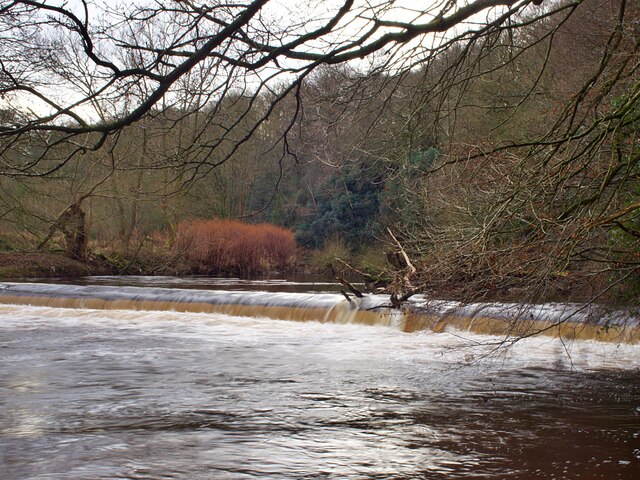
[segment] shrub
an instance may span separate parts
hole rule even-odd
[[[310,251],[307,260],[310,268],[316,272],[328,272],[332,268],[339,272],[345,267],[337,260],[338,258],[348,263],[352,261],[352,252],[343,240],[335,235],[327,239],[322,247],[314,250]]]
[[[295,253],[295,243],[292,231],[274,225],[266,224],[246,224],[238,221],[214,219],[212,220],[194,220],[182,222],[178,225],[174,251],[185,255],[188,260],[198,263],[203,270],[226,273],[250,274],[278,269],[287,269],[293,264]]]

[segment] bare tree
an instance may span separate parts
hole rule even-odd
[[[531,9],[531,1],[497,0],[478,0],[471,2],[436,2],[422,9],[397,7],[391,0],[373,4],[349,0],[325,7],[318,3],[317,19],[280,14],[269,0],[204,4],[188,1],[125,5],[110,9],[85,0],[78,4],[50,1],[5,1],[0,3],[2,48],[0,91],[8,108],[26,112],[25,121],[2,125],[0,132],[5,153],[15,145],[15,139],[25,135],[45,137],[50,151],[66,140],[78,145],[72,156],[101,146],[107,136],[157,111],[177,104],[184,95],[191,99],[191,113],[207,105],[220,109],[229,95],[240,93],[255,98],[261,93],[273,91],[277,78],[282,84],[271,100],[276,103],[293,91],[298,91],[303,81],[317,66],[366,59],[372,69],[402,70],[428,61],[453,43],[470,43],[508,27],[515,15]],[[228,122],[217,138],[202,139],[198,146],[208,151],[192,175],[215,166],[236,151],[216,155],[236,125],[254,107],[252,103]],[[56,170],[60,163],[43,167],[36,161],[25,164],[4,164],[3,174],[24,175],[45,174]],[[241,145],[273,111],[268,108],[234,144]],[[111,106],[108,117],[95,115],[95,103]],[[78,82],[79,72],[93,80],[89,84]],[[210,79],[205,83],[190,81],[198,74]],[[542,10],[534,16],[543,18],[551,13]]]
[[[332,107],[333,122],[354,121],[364,142],[349,141],[338,152],[366,151],[369,157],[385,164],[385,171],[403,187],[396,209],[409,211],[410,221],[397,222],[395,240],[405,255],[422,256],[428,251],[442,253],[435,261],[411,270],[414,279],[402,278],[429,289],[429,278],[475,283],[475,292],[530,287],[541,297],[578,262],[589,266],[588,273],[601,278],[615,272],[617,283],[638,275],[638,96],[638,6],[625,0],[486,0],[417,2],[384,0],[291,3],[288,11],[277,8],[275,0],[236,2],[157,1],[106,7],[100,2],[0,1],[0,93],[3,110],[11,112],[0,123],[0,177],[53,176],[72,160],[91,161],[90,151],[113,146],[123,131],[152,118],[168,118],[167,133],[190,121],[188,140],[133,168],[168,171],[166,183],[176,189],[193,184],[232,158],[274,117],[281,131],[269,137],[270,148],[279,150],[281,160],[305,141],[293,129],[305,120],[305,88],[317,70],[333,66],[349,66]],[[460,198],[442,195],[439,211],[437,198],[448,178],[462,188]],[[568,60],[580,62],[580,53],[589,59],[586,78],[573,75]],[[437,152],[437,162],[414,161],[430,148]],[[571,37],[579,24],[592,26],[591,34]],[[553,58],[564,48],[565,58]]]
[[[465,298],[508,296],[535,301],[571,296],[583,302],[599,298],[635,304],[640,293],[639,228],[640,212],[640,161],[637,132],[640,111],[638,83],[638,6],[621,2],[566,4],[566,13],[532,23],[522,17],[518,31],[506,30],[434,60],[430,67],[437,80],[425,74],[417,88],[401,89],[411,97],[413,115],[407,116],[406,129],[434,139],[443,147],[439,158],[418,181],[403,190],[414,207],[410,223],[405,223],[403,244],[424,260],[414,279],[423,289],[438,288]],[[426,110],[433,119],[425,133],[410,123]],[[389,142],[397,145],[400,138],[396,133]]]

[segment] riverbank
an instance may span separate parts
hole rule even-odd
[[[16,279],[80,277],[94,275],[171,276],[183,276],[202,275],[222,277],[232,276],[244,278],[251,277],[238,272],[213,270],[196,263],[187,261],[183,256],[170,256],[163,252],[140,252],[136,255],[124,256],[114,252],[103,252],[91,254],[86,262],[74,260],[57,251],[39,252],[0,252],[0,281]],[[589,303],[593,302],[595,289],[588,279],[573,273],[556,279],[553,285],[549,285],[544,298],[530,298],[527,289],[516,285],[511,288],[487,287],[482,289],[472,290],[479,285],[461,280],[438,281],[435,277],[429,284],[425,284],[424,292],[433,298],[467,302],[481,301],[490,302],[521,302],[525,300],[533,303],[548,302],[566,302]],[[319,252],[304,252],[290,270],[278,273],[294,274],[298,273],[323,275],[330,279],[334,274],[328,264],[333,257],[324,254],[318,259]],[[598,303],[612,307],[629,306],[638,307],[636,302],[623,301],[616,295],[598,297]],[[364,279],[345,268],[334,272],[359,284]],[[275,272],[254,272],[254,275],[269,275]],[[332,266],[339,267],[345,266],[334,261]],[[364,285],[358,285],[365,291]]]
[[[0,253],[0,279],[27,278],[73,277],[105,273],[105,268],[74,260],[62,254],[38,252],[29,253],[17,252],[10,252],[6,253]]]
[[[194,262],[190,262],[182,257],[156,253],[140,252],[136,255],[126,256],[113,252],[92,253],[85,262],[72,259],[61,252],[15,252],[0,252],[0,279],[74,277],[93,275],[170,275],[177,276],[200,275],[238,275],[238,272],[215,270]]]
[[[165,256],[151,256],[147,255],[128,258],[115,254],[92,254],[85,262],[72,259],[60,252],[1,252],[0,257],[0,279],[35,278],[74,277],[93,275],[191,275],[208,273],[195,266],[176,258],[169,259]]]

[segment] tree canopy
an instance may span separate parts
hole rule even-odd
[[[9,115],[0,127],[0,139],[36,134],[51,149],[63,140],[73,140],[80,148],[96,149],[104,143],[106,137],[148,116],[173,107],[191,113],[203,108],[221,110],[230,97],[239,95],[255,98],[262,93],[269,98],[268,105],[257,106],[254,101],[237,110],[217,136],[202,143],[210,152],[202,164],[217,164],[232,152],[220,152],[227,139],[238,145],[247,140],[273,113],[273,106],[291,93],[299,94],[303,81],[321,66],[345,64],[359,60],[356,66],[363,74],[394,74],[429,62],[456,46],[467,49],[479,41],[487,42],[504,31],[516,31],[521,26],[576,7],[578,2],[537,9],[530,0],[490,0],[429,2],[417,10],[413,2],[382,1],[375,3],[353,0],[321,2],[277,2],[273,0],[214,2],[171,1],[110,3],[85,1],[46,1],[0,1],[1,57],[0,96]],[[26,165],[5,164],[3,174],[46,174],[30,162]],[[232,137],[233,127],[258,109],[243,137]],[[300,104],[289,113],[291,125],[300,113]],[[58,133],[53,138],[44,133]]]

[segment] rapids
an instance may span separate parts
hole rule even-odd
[[[268,295],[256,292],[185,291],[182,283],[181,288],[169,293],[163,287],[63,286],[22,286],[24,303],[0,303],[0,476],[3,480],[44,479],[379,479],[637,479],[640,471],[640,344],[536,336],[516,341],[447,326],[439,333],[427,330],[404,334],[397,324],[367,326],[347,321],[356,310],[337,295],[319,298],[308,293]],[[305,308],[322,310],[322,315],[304,323],[186,308],[133,309],[133,303],[158,301],[158,292],[169,304],[230,305],[229,298],[250,298],[280,309],[310,301]],[[336,324],[325,315],[339,304],[346,309]],[[83,297],[86,305],[64,304],[65,289],[69,298]],[[50,301],[30,306],[26,299],[44,297]],[[97,302],[118,301],[106,309]]]

